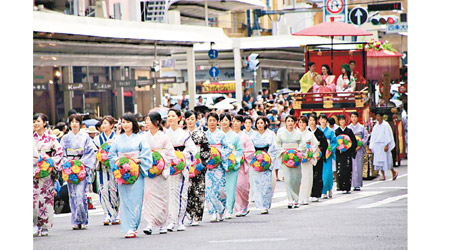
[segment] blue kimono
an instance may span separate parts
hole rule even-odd
[[[71,130],[69,133],[63,136],[60,143],[63,149],[64,153],[62,162],[64,163],[70,160],[80,160],[85,165],[87,174],[94,168],[94,164],[96,159],[95,154],[96,148],[92,140],[88,134],[80,130],[76,135]],[[68,188],[72,218],[71,216],[72,225],[88,225],[88,209],[86,193],[86,188],[88,184],[88,175],[86,175],[85,179],[77,184],[68,183]]]
[[[236,165],[234,170],[226,172],[226,196],[227,194],[226,209],[232,215],[235,202],[236,192],[236,188],[238,176],[238,171],[240,167],[240,161],[243,155],[243,146],[239,135],[230,129],[226,135],[225,139],[227,144],[232,145],[234,155],[236,159]]]
[[[119,210],[121,221],[121,232],[127,232],[130,230],[137,231],[141,219],[141,215],[144,192],[144,179],[147,175],[149,169],[152,167],[153,161],[151,150],[147,142],[139,134],[131,134],[129,137],[124,133],[117,136],[111,147],[108,157],[110,160],[110,164],[113,165],[117,159],[125,156],[129,158],[138,159],[141,161],[139,165],[140,169],[139,177],[134,184],[118,184],[118,188],[120,200],[120,206]]]
[[[269,209],[271,205],[272,195],[272,171],[274,167],[274,163],[276,159],[277,154],[277,150],[275,138],[272,131],[266,130],[262,135],[258,132],[251,134],[251,138],[254,145],[255,149],[262,148],[268,148],[267,152],[271,158],[271,164],[268,170],[261,172],[256,171],[251,167],[250,173],[252,173],[253,177],[252,183],[249,185],[254,186],[254,192],[253,196],[255,203],[257,209]]]
[[[210,215],[218,214],[220,217],[224,214],[226,201],[226,194],[225,187],[226,183],[225,172],[228,167],[228,158],[232,151],[232,146],[227,143],[224,132],[217,129],[212,134],[210,130],[205,132],[205,133],[210,145],[216,147],[220,151],[221,155],[221,164],[213,169],[207,169],[205,183],[205,194],[206,206]]]
[[[335,152],[337,145],[337,141],[336,136],[333,130],[328,127],[324,129],[320,126],[317,127],[324,133],[329,145],[331,145],[332,152],[328,159],[326,159],[328,160],[323,162],[323,170],[322,174],[323,184],[322,194],[325,194],[333,188],[333,178],[332,161],[335,160]]]

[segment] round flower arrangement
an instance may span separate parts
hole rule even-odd
[[[68,160],[63,166],[62,173],[62,177],[64,181],[67,181],[72,184],[77,184],[84,180],[87,174],[85,165],[80,161],[78,160]]]
[[[103,143],[100,148],[97,152],[96,157],[98,161],[102,163],[105,167],[110,168],[110,161],[108,157],[109,152],[111,147],[109,143]]]
[[[120,157],[111,167],[111,169],[115,178],[116,182],[119,184],[132,184],[136,182],[139,176],[139,165],[132,159],[125,157]]]
[[[235,165],[236,167],[237,161],[235,156],[232,152],[228,158],[228,170],[227,168],[226,172],[233,171],[235,170]]]
[[[152,167],[148,170],[148,177],[153,178],[159,175],[163,172],[165,164],[165,161],[160,152],[156,151],[152,151],[152,155],[153,161]]]
[[[197,152],[194,157],[194,160],[189,169],[189,178],[192,178],[199,174],[204,168],[204,164],[203,166],[200,156],[200,154],[201,153]]]
[[[363,145],[362,139],[357,135],[355,135],[357,141],[357,145],[358,147],[362,147]]]
[[[306,143],[306,152],[307,153],[303,154],[302,163],[304,163],[308,162],[313,158],[314,154],[310,144],[308,143]]]
[[[220,164],[221,160],[221,154],[219,150],[216,147],[212,146],[211,147],[211,154],[209,162],[208,160],[207,168],[209,169],[213,169],[217,167]]]
[[[44,156],[40,156],[38,161],[38,165],[35,169],[34,177],[37,178],[42,178],[47,177],[52,171],[54,166],[54,162],[46,153]]]
[[[345,134],[340,134],[337,138],[338,145],[337,149],[341,151],[339,152],[344,152],[348,150],[352,145],[352,142],[349,136]]]
[[[240,161],[240,165],[242,166],[244,164],[245,158],[244,156],[246,155],[243,154]]]
[[[265,171],[269,169],[271,163],[271,159],[268,153],[264,151],[259,150],[255,152],[255,156],[254,157],[250,163],[251,167],[256,171],[263,172],[261,171]]]
[[[186,166],[186,160],[182,152],[177,150],[176,149],[175,154],[176,158],[171,161],[170,170],[170,175],[176,175],[182,172],[183,170]]]
[[[282,154],[282,162],[287,166],[285,167],[293,168],[297,167],[301,164],[302,154],[299,150],[291,148],[290,149],[286,149]]]
[[[321,149],[317,150],[316,154],[315,155],[316,160],[317,158],[317,161],[321,158],[322,154],[323,153],[319,150]]]

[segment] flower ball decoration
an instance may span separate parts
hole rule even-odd
[[[315,159],[316,157],[317,161],[322,157],[322,153],[320,149],[318,150],[317,151],[315,155]]]
[[[139,165],[132,159],[125,157],[120,157],[111,167],[111,169],[115,178],[117,183],[120,184],[132,184],[136,182],[139,176]]]
[[[237,163],[237,161],[235,156],[232,152],[228,158],[228,170],[227,168],[226,172],[233,171],[234,171]]]
[[[326,155],[325,156],[327,160],[331,155],[332,153],[332,149],[331,145],[328,145],[326,152]]]
[[[244,156],[246,155],[243,155],[242,156],[240,162],[241,167],[244,163],[245,159],[245,157]]]
[[[362,147],[363,145],[362,139],[357,135],[355,135],[357,141],[357,145],[358,147]]]
[[[301,164],[302,154],[299,150],[291,148],[290,149],[286,149],[282,154],[282,161],[287,167],[292,168],[298,167]]]
[[[337,138],[338,145],[337,149],[341,151],[339,152],[344,152],[348,150],[352,145],[352,142],[349,136],[344,134],[340,134]]]
[[[111,147],[109,143],[103,143],[98,151],[96,155],[97,160],[107,167],[110,168],[110,161],[108,157],[109,152]]]
[[[170,170],[170,175],[176,175],[182,172],[186,166],[186,160],[182,152],[177,150],[175,153],[176,158],[175,158],[171,161]]]
[[[253,167],[254,170],[260,172],[265,171],[269,169],[271,163],[271,159],[268,153],[264,151],[259,150],[255,152],[255,156],[254,157],[250,163],[251,167]]]
[[[314,154],[312,149],[310,143],[306,143],[306,152],[307,153],[303,154],[302,161],[302,163],[304,163],[308,162],[313,158]]]
[[[52,171],[54,166],[54,162],[46,153],[44,156],[40,156],[38,162],[38,167],[36,168],[35,169],[34,177],[37,178],[43,178],[49,176],[49,175]]]
[[[194,160],[189,169],[189,178],[192,178],[199,174],[204,168],[204,164],[203,166],[200,156],[200,154],[201,153],[197,152],[194,157]]]
[[[86,168],[84,164],[81,161],[77,160],[68,160],[63,166],[62,173],[62,177],[64,181],[67,181],[72,184],[77,184],[84,180],[87,174]]]
[[[211,147],[211,154],[210,159],[207,164],[207,168],[209,169],[213,169],[217,167],[220,164],[221,160],[221,154],[219,150],[216,147],[212,146]]]
[[[153,161],[152,167],[148,170],[148,177],[153,178],[159,175],[163,172],[165,164],[165,161],[160,152],[156,151],[152,151],[152,155]]]

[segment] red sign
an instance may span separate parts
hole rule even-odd
[[[344,8],[344,1],[342,0],[327,0],[326,3],[326,5],[327,11],[331,13],[332,14],[337,14],[341,12]]]

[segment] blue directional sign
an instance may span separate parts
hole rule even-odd
[[[211,48],[208,52],[208,55],[210,59],[217,59],[218,55],[218,50],[212,49]]]
[[[210,77],[218,77],[219,73],[219,69],[216,67],[214,66],[210,68],[209,73]]]

